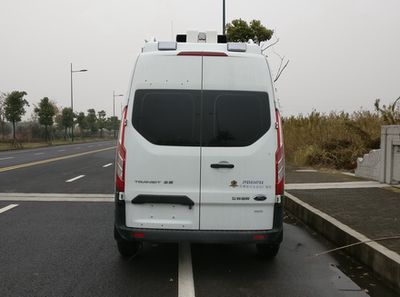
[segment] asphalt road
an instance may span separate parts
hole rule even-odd
[[[103,141],[87,143],[72,144],[66,145],[52,146],[40,148],[20,150],[16,150],[4,151],[0,152],[0,168],[6,167],[14,165],[49,159],[57,157],[64,156],[102,149],[115,146],[115,141],[111,140],[112,141]]]
[[[51,147],[13,152],[14,151],[4,152],[0,153],[0,192],[39,193],[107,193],[112,194],[114,189],[114,162],[115,150],[113,149],[115,145],[114,141],[101,142]],[[45,163],[30,166],[30,164],[40,161]],[[65,158],[55,161],[50,161],[56,158]],[[27,166],[14,169],[13,168],[19,166]]]
[[[119,257],[112,235],[113,211],[113,203],[20,202],[18,206],[0,215],[0,240],[1,244],[0,263],[0,288],[1,296],[177,296],[178,284],[178,244],[146,245],[136,257],[130,260],[124,260]],[[229,246],[223,245],[192,245],[192,256],[194,279],[196,296],[316,296],[367,296],[356,284],[336,267],[340,263],[330,255],[312,257],[316,253],[330,248],[315,236],[297,226],[286,224],[284,241],[279,255],[275,260],[266,262],[259,259],[254,246],[250,245]]]
[[[113,202],[36,202],[2,201],[0,193],[0,296],[178,296],[179,270],[182,274],[178,244],[146,245],[137,256],[129,260],[120,259],[113,237]],[[337,254],[314,257],[316,253],[333,248],[330,244],[308,229],[288,220],[285,225],[284,240],[277,258],[271,261],[260,260],[253,245],[191,245],[189,257],[192,262],[193,279],[196,296],[291,296],[368,296],[363,289],[373,283],[374,290],[370,292],[373,297],[391,297],[395,296],[375,279],[364,277],[370,273],[360,265],[349,260],[343,261]],[[104,142],[89,148],[91,144],[46,148],[44,154],[34,154],[42,149],[1,153],[0,158],[9,163],[0,163],[0,192],[30,193],[112,193],[114,176],[114,142]],[[77,154],[76,150],[88,154],[37,164],[30,163]],[[353,282],[358,276],[367,280],[366,284]],[[25,167],[13,168],[22,164],[32,164]],[[6,154],[13,159],[3,159]],[[292,170],[294,175],[302,173]],[[350,267],[357,267],[355,273]],[[96,149],[109,149],[95,152]]]

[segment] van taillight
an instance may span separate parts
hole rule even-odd
[[[116,157],[116,191],[119,192],[124,192],[125,188],[125,177],[126,155],[126,151],[124,142],[125,136],[125,132],[127,113],[127,106],[125,106],[122,113],[122,117],[120,127],[118,139]]]
[[[275,188],[276,195],[284,195],[285,171],[284,169],[285,163],[284,149],[283,142],[282,123],[280,114],[278,110],[276,110],[276,114],[277,136],[277,148],[275,156],[276,175],[276,179]]]

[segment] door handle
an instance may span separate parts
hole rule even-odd
[[[233,164],[225,163],[213,163],[215,164],[211,164],[210,167],[216,169],[222,168],[226,168],[230,169],[234,168],[234,165]]]

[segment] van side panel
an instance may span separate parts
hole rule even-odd
[[[231,54],[227,57],[203,57],[203,93],[221,91],[221,96],[217,94],[211,103],[205,115],[213,118],[213,125],[209,129],[216,134],[217,143],[203,144],[201,151],[201,197],[200,230],[267,230],[273,228],[274,207],[275,199],[275,154],[277,143],[274,112],[274,101],[271,80],[267,63],[262,55],[250,55]],[[230,120],[233,129],[238,131],[227,131],[220,126]],[[217,168],[221,164],[230,164],[232,168]],[[261,115],[263,120],[253,119]],[[246,133],[250,135],[246,143]],[[253,135],[259,135],[255,141]],[[263,113],[256,112],[261,108]],[[205,122],[212,120],[203,118]],[[228,89],[231,93],[223,92]],[[257,128],[261,131],[252,131]]]
[[[169,96],[164,97],[184,102],[183,107],[193,111],[198,101],[190,90],[201,90],[201,57],[178,57],[169,53],[150,54],[141,54],[136,65],[128,108],[129,117],[127,122],[125,144],[127,152],[126,161],[126,183],[125,196],[126,226],[140,228],[199,230],[200,146],[184,146],[175,141],[173,145],[153,144],[159,141],[168,141],[168,137],[171,133],[165,125],[157,128],[157,123],[168,123],[169,119],[174,119],[176,110],[160,95],[164,89]],[[173,96],[173,89],[181,89],[188,91],[182,95]],[[186,119],[183,114],[182,118],[176,117],[174,124],[178,125]],[[133,115],[138,117],[134,122]],[[186,102],[183,98],[190,98]]]

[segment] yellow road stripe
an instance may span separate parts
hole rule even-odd
[[[17,169],[22,168],[29,167],[37,165],[44,164],[48,163],[77,157],[95,153],[113,149],[116,147],[114,146],[112,147],[111,147],[95,150],[74,154],[58,157],[27,163],[14,165],[12,166],[0,168],[0,172],[3,172]]]

